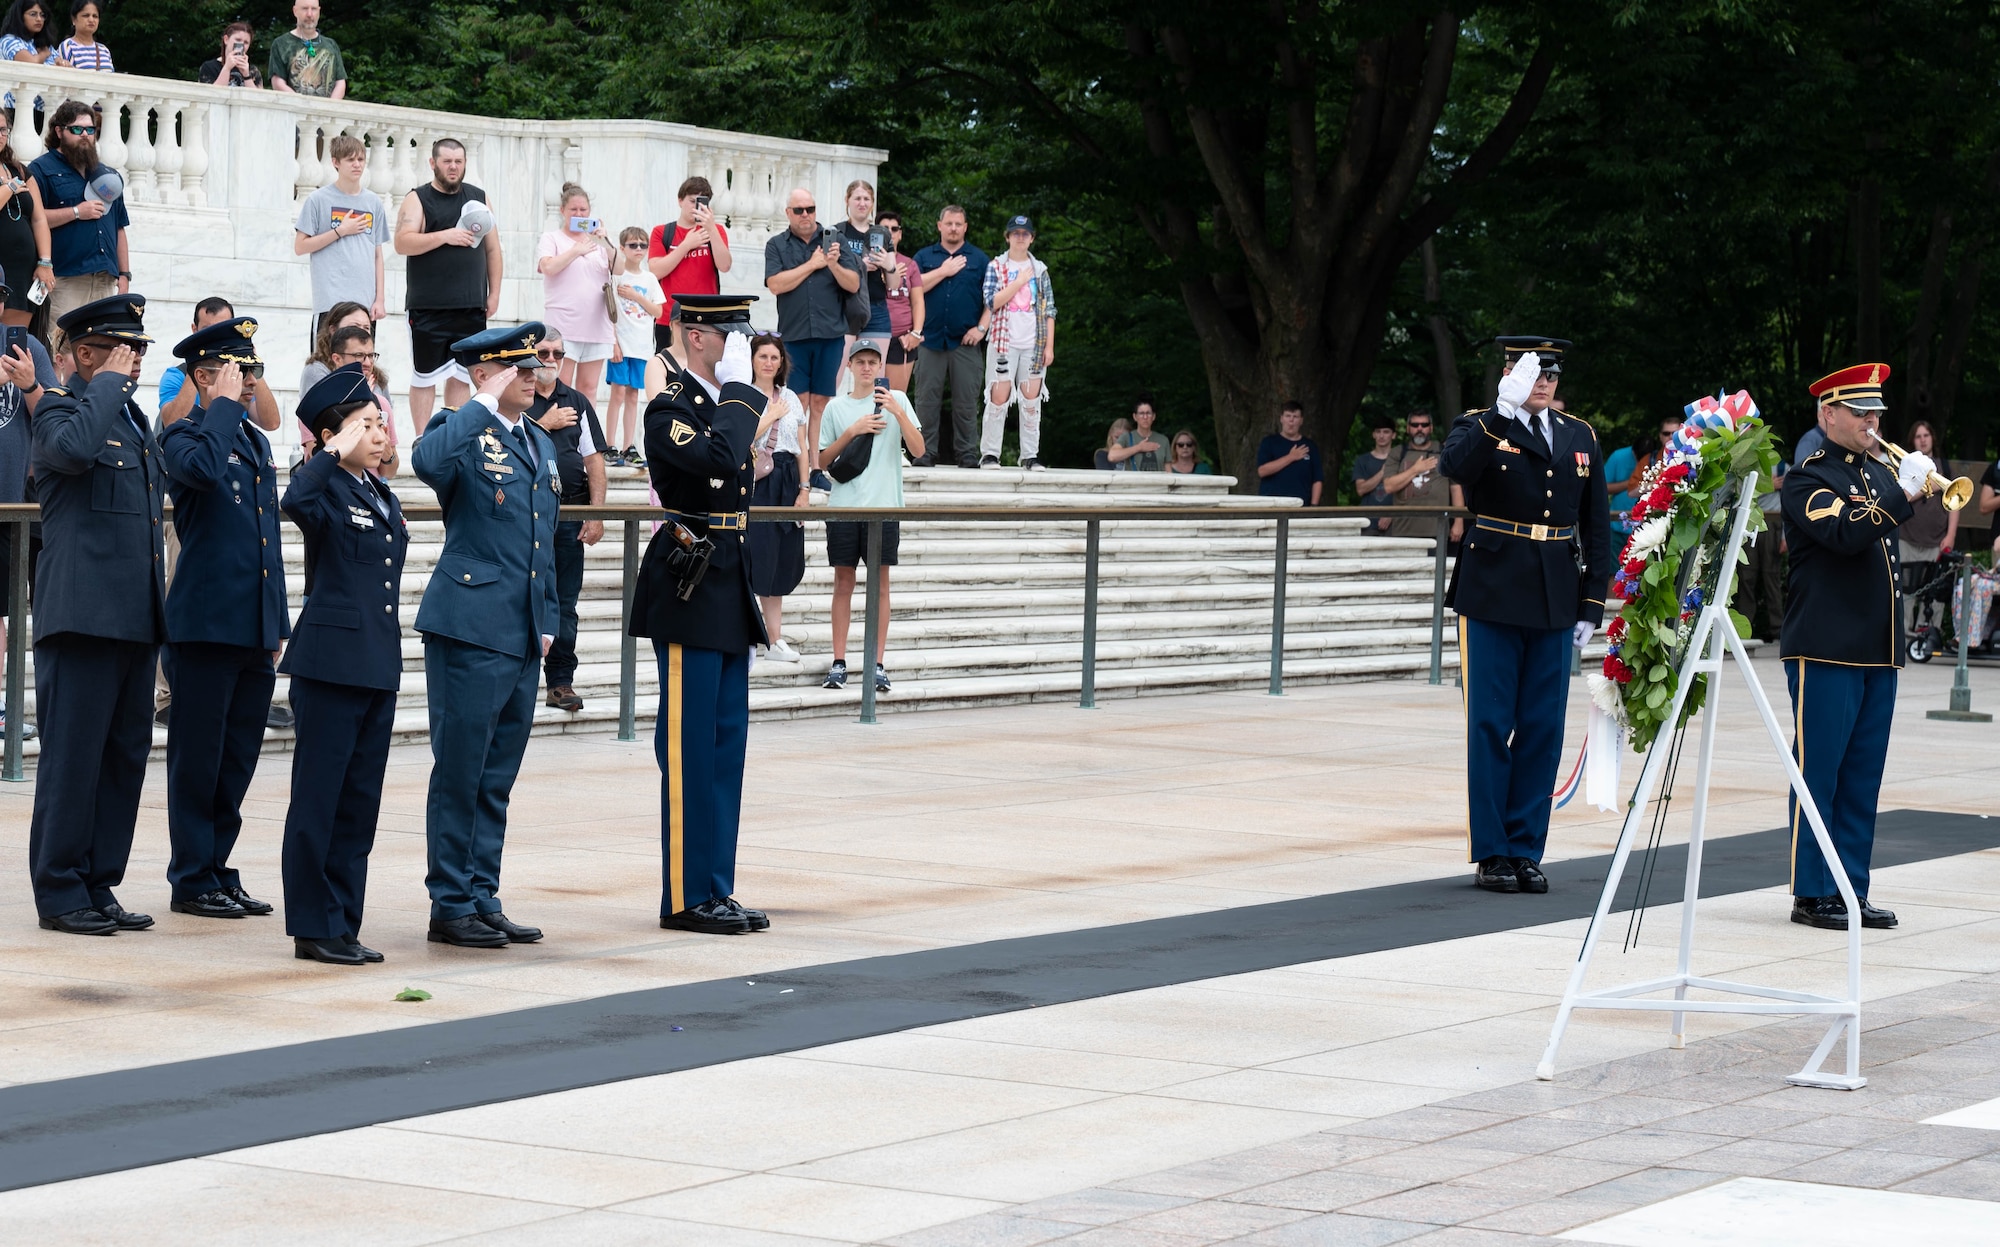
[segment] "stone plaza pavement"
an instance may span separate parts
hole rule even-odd
[[[1693,1016],[1686,1050],[1666,1051],[1664,1018],[1585,1012],[1571,1028],[1555,1083],[1532,1079],[1584,923],[1566,920],[1154,987],[328,1132],[0,1193],[0,1241],[137,1242],[898,1244],[1522,1243],[1541,1237],[1628,1244],[1793,1242],[1810,1215],[1814,1242],[2000,1243],[2000,1110],[1979,1107],[2000,1096],[2000,851],[1984,850],[1878,870],[1873,897],[1902,914],[1900,929],[1864,934],[1868,1088],[1850,1093],[1786,1088],[1816,1033],[1801,1023]],[[1464,875],[1461,709],[1455,688],[1393,682],[1301,689],[1282,698],[1236,693],[898,715],[888,701],[879,727],[818,720],[755,726],[738,896],[772,912],[770,933],[725,939],[658,930],[657,778],[649,745],[579,735],[535,739],[515,798],[502,892],[511,916],[546,927],[547,941],[491,954],[424,943],[422,812],[428,751],[401,747],[393,756],[364,937],[390,960],[359,971],[294,961],[277,919],[210,922],[166,912],[164,775],[154,767],[123,903],[160,917],[155,931],[88,940],[37,931],[23,871],[31,786],[0,789],[0,943],[0,1089],[501,1013],[619,993],[989,941],[1036,937]],[[1946,699],[1948,668],[1905,673],[1882,808],[1985,814],[2000,805],[1995,727],[1926,721]],[[1699,969],[1802,991],[1839,988],[1844,939],[1788,923],[1782,887],[1704,901]],[[1725,684],[1711,834],[1761,832],[1786,820],[1780,784],[1744,695]],[[276,899],[289,756],[261,767],[237,859],[250,891]],[[1633,952],[1608,943],[1592,981],[1606,984],[1670,969],[1678,906],[1654,909]],[[1556,815],[1551,860],[1608,852],[1618,821],[1578,802]],[[1462,905],[1528,907],[1541,898],[1490,896],[1465,887]],[[1989,708],[2000,682],[1978,671],[1974,704]],[[1783,673],[1760,659],[1764,687],[1783,704]],[[1584,716],[1580,683],[1571,695],[1572,746]],[[419,1005],[391,1001],[407,985],[433,994]]]

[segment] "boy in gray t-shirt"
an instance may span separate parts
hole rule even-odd
[[[380,196],[361,187],[366,168],[366,149],[359,140],[343,134],[331,139],[329,154],[338,174],[336,182],[313,191],[302,203],[296,225],[295,254],[310,256],[316,333],[318,316],[338,303],[352,301],[370,309],[371,320],[380,320],[385,313],[381,245],[391,239],[390,223]]]

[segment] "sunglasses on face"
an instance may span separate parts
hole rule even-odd
[[[1175,447],[1178,449],[1182,448],[1193,449],[1194,443],[1187,441],[1175,442]]]
[[[98,132],[97,128],[93,126],[70,125],[65,127],[66,131],[73,136],[95,136]]]
[[[566,352],[562,350],[543,350],[537,349],[536,358],[542,361],[553,362],[562,360],[566,358]]]
[[[802,207],[793,207],[789,209],[790,213],[795,216],[808,216],[816,214],[816,206],[806,206]]]
[[[1409,430],[1413,432],[1420,431],[1427,431],[1431,429],[1432,425],[1428,423],[1417,423],[1413,422],[1408,425]]]
[[[637,250],[646,250],[647,244],[643,242],[628,242],[621,245],[626,249]]]

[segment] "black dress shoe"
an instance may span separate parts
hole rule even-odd
[[[533,943],[543,938],[543,932],[538,928],[520,925],[511,921],[500,911],[478,914],[478,918],[493,930],[505,936],[508,941],[514,943]]]
[[[351,950],[360,955],[363,961],[370,963],[380,963],[386,961],[383,954],[364,945],[351,935],[342,937],[342,942]]]
[[[218,889],[203,893],[189,900],[172,900],[169,907],[173,912],[202,917],[236,919],[248,916],[248,912],[226,892]]]
[[[746,920],[751,931],[768,930],[771,924],[768,916],[764,911],[746,908],[733,897],[725,897],[721,903]]]
[[[1858,898],[1862,914],[1862,924],[1864,928],[1887,929],[1898,926],[1899,921],[1894,912],[1872,905],[1864,895]]]
[[[39,925],[43,929],[78,935],[115,935],[119,928],[115,922],[97,910],[87,908],[60,915],[40,918]]]
[[[726,901],[711,900],[700,905],[661,919],[661,928],[673,928],[711,934],[745,934],[752,929],[748,918],[729,906]]]
[[[507,936],[486,923],[476,914],[453,919],[431,919],[427,939],[431,942],[446,943],[461,947],[494,948],[505,947],[509,942]]]
[[[281,703],[273,702],[268,709],[266,725],[267,729],[289,730],[295,727],[295,716],[289,707]]]
[[[126,910],[115,900],[98,907],[98,912],[110,920],[121,930],[146,930],[156,923],[151,915],[136,913]]]
[[[1548,880],[1537,863],[1525,858],[1512,858],[1520,892],[1526,893],[1547,893],[1549,889]]]
[[[1495,855],[1481,860],[1475,868],[1475,885],[1481,889],[1498,892],[1513,893],[1521,891],[1520,882],[1513,861],[1507,857]]]
[[[274,913],[274,907],[270,904],[252,897],[240,886],[223,889],[227,896],[248,914],[255,916],[265,916]]]
[[[365,959],[359,951],[338,939],[318,939],[298,937],[294,939],[296,959],[311,960],[334,965],[362,965]]]
[[[1791,916],[1792,922],[1824,929],[1844,931],[1848,929],[1848,913],[1840,896],[1835,896],[1795,898]]]

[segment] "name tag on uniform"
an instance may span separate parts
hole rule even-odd
[[[107,438],[106,443],[111,446],[122,448],[122,442],[116,439]]]
[[[242,460],[236,452],[231,452],[228,457],[228,463],[232,465],[242,466]]]
[[[350,515],[350,520],[357,528],[366,529],[372,529],[374,526],[374,521],[372,517],[364,515]]]
[[[497,474],[504,473],[511,474],[513,470],[512,466],[498,463],[485,464],[486,469]]]

